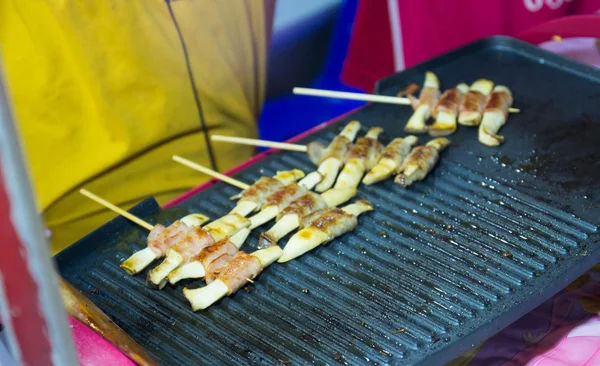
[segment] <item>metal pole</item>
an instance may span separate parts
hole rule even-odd
[[[77,365],[77,360],[63,305],[60,297],[57,276],[44,235],[42,221],[37,210],[16,127],[8,100],[1,65],[0,66],[0,241],[2,253],[0,255],[0,311],[2,315],[2,321],[8,333],[11,351],[19,363],[29,365]]]

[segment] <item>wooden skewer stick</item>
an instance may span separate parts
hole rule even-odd
[[[263,140],[254,139],[248,138],[234,137],[218,135],[211,135],[211,140],[216,141],[235,143],[240,144],[254,146],[274,148],[278,149],[294,151],[303,152],[307,152],[307,147],[304,145],[285,143]]]
[[[134,276],[146,267],[153,261],[159,257],[159,253],[156,253],[150,246],[146,246],[145,248],[138,251],[133,254],[119,266],[129,274]],[[124,210],[88,191],[81,188],[80,193],[107,208],[113,211],[150,231],[153,231],[155,227],[151,224]],[[180,221],[189,227],[200,227],[210,220],[207,216],[200,214],[190,214],[180,219]]]
[[[155,227],[151,224],[128,212],[120,208],[98,196],[90,192],[85,189],[80,189],[80,193],[105,207],[139,225],[145,228],[150,231]]]
[[[411,105],[411,102],[409,98],[401,97],[397,97],[369,94],[359,93],[343,92],[328,90],[294,87],[292,92],[297,95],[303,95],[323,97],[336,98],[342,99],[355,100],[378,103],[382,103],[404,105]],[[518,113],[521,111],[517,108],[510,108],[509,112],[514,113]]]
[[[181,157],[177,155],[173,155],[172,159],[175,161],[187,166],[193,169],[225,182],[229,184],[244,190],[248,189],[251,186],[240,181],[235,179],[202,166],[187,159]]]

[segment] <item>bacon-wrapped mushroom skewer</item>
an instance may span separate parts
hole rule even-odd
[[[267,267],[278,259],[284,253],[277,245],[269,248],[259,250],[249,254],[242,251],[237,252],[227,263],[220,268],[213,281],[203,288],[193,289],[184,288],[183,292],[185,297],[190,303],[193,311],[205,309],[224,297],[235,293],[247,283],[255,278]]]
[[[173,253],[173,260],[165,265],[164,269],[160,269],[160,276],[153,281],[156,285],[160,279],[160,287],[164,286],[164,275],[172,285],[184,278],[199,278],[204,276],[207,269],[207,263],[203,256],[208,252],[213,254],[224,248],[238,248],[242,245],[250,230],[276,216],[278,211],[273,214],[273,208],[284,207],[296,197],[301,195],[314,187],[322,178],[321,174],[317,172],[311,172],[297,184],[293,182],[283,187],[272,180],[263,179],[264,185],[254,185],[241,194],[247,194],[246,198],[251,198],[256,202],[264,201],[263,210],[249,220],[248,231],[242,238],[242,231],[232,236],[228,246],[223,241],[203,246],[196,246],[195,250],[191,251],[182,247],[178,251],[186,254]],[[265,183],[270,181],[275,186],[280,188],[264,198],[259,197],[272,188]],[[244,184],[231,178],[227,182],[240,184]],[[176,159],[190,166],[184,158]],[[210,175],[212,170],[203,167]],[[238,215],[233,211],[228,215]],[[300,175],[296,171],[295,178]],[[224,258],[220,258],[221,263]]]
[[[403,93],[399,93],[396,97],[383,95],[360,93],[353,93],[330,90],[316,89],[311,88],[293,87],[293,93],[299,95],[304,95],[322,97],[352,100],[356,100],[375,103],[393,104],[400,105],[414,105],[415,101],[409,98],[400,95],[411,95],[405,91]],[[510,108],[509,112],[514,113],[520,112],[520,110],[516,108]],[[260,147],[264,145],[256,145]]]
[[[143,227],[149,230],[148,241],[147,247],[135,253],[120,265],[128,274],[135,275],[149,265],[152,261],[163,256],[168,247],[176,243],[174,236],[176,236],[200,226],[209,221],[207,216],[199,214],[190,214],[179,220],[177,220],[167,228],[160,224],[153,225],[126,211],[118,207],[106,200],[92,193],[85,189],[81,189],[80,193],[107,208]]]
[[[420,93],[419,98],[415,106],[415,110],[404,128],[405,132],[417,134],[426,133],[427,129],[426,121],[431,115],[434,106],[437,102],[440,96],[440,87],[438,78],[433,72],[426,72],[424,85]]]
[[[485,105],[486,101],[494,86],[492,81],[485,79],[479,79],[474,82],[464,97],[459,108],[459,112],[458,123],[467,126],[479,126],[482,116],[483,109]]]
[[[370,185],[386,179],[394,175],[399,173],[403,165],[404,161],[409,154],[413,146],[418,143],[418,137],[411,135],[404,138],[396,138],[388,144],[378,158],[377,164],[367,174],[362,181],[365,185]]]
[[[384,130],[379,127],[371,127],[364,137],[360,137],[352,147],[347,156],[347,160],[343,169],[336,180],[335,188],[355,188],[359,185],[361,180],[365,173],[374,167],[378,156],[381,152],[383,148],[382,144],[378,141],[378,137]]]
[[[296,169],[278,172],[274,177],[261,177],[251,186],[230,177],[214,171],[208,168],[184,158],[174,155],[173,160],[191,168],[242,189],[242,192],[232,197],[232,199],[239,199],[236,206],[231,212],[246,216],[250,213],[258,209],[263,203],[265,198],[274,192],[291,183],[293,183],[304,177],[304,173],[300,170]]]
[[[260,177],[251,187],[237,195],[231,198],[234,199],[239,198],[235,208],[231,212],[246,216],[250,213],[260,209],[267,197],[271,194],[281,189],[288,184],[293,183],[305,176],[304,172],[298,169],[294,169],[290,171],[279,172],[273,177]]]
[[[334,208],[322,210],[316,212],[303,218],[303,228],[291,237],[284,248],[281,257],[277,260],[280,264],[291,260],[309,251],[342,235],[355,229],[358,224],[358,216],[365,212],[373,210],[373,206],[369,201],[363,200],[359,200],[354,203],[341,208]]]
[[[507,87],[499,85],[495,87],[495,88],[486,104],[482,121],[479,127],[479,132],[478,136],[481,143],[488,146],[498,146],[504,142],[504,137],[497,134],[499,130],[506,122],[509,108],[513,101],[512,93]]]
[[[302,218],[317,211],[328,208],[333,208],[348,201],[356,195],[356,188],[345,188],[343,189],[333,188],[319,195],[313,192],[309,192],[296,200],[280,212],[275,225],[267,231],[261,234],[258,241],[257,248],[264,248],[276,245],[278,241],[286,235],[299,227],[302,223]]]
[[[190,270],[201,264],[201,260],[198,256],[203,249],[211,246],[217,242],[245,228],[252,229],[276,216],[279,210],[273,211],[279,204],[283,205],[311,189],[322,179],[319,172],[313,172],[297,184],[293,182],[281,188],[265,198],[265,203],[262,211],[249,220],[234,211],[206,226],[204,232],[197,232],[189,234],[168,250],[165,260],[158,266],[148,273],[147,284],[154,288],[162,288],[166,284],[168,275],[182,265],[187,266],[183,271],[175,274],[172,279],[181,278],[184,273],[196,273]],[[256,192],[263,192],[267,187],[253,186],[258,188]],[[291,174],[295,179],[299,174]],[[254,197],[261,196],[257,193]],[[238,243],[243,244],[243,240]]]
[[[343,143],[341,141],[334,139],[327,148],[319,142],[312,142],[306,145],[302,145],[296,144],[245,138],[216,135],[211,135],[211,140],[215,141],[247,145],[273,148],[293,151],[306,152],[310,160],[317,166],[322,162],[324,162],[323,156],[342,147],[346,147],[348,146],[347,142]],[[360,128],[360,123],[356,121],[352,121],[342,132],[340,135],[346,136],[352,142]],[[331,185],[335,182],[335,176],[332,182],[330,182]],[[326,188],[322,188],[323,191],[329,188],[330,186]],[[335,153],[335,155],[344,155]]]
[[[434,107],[432,115],[435,119],[435,123],[428,127],[428,131],[430,135],[436,137],[445,136],[455,133],[457,126],[457,120],[459,113],[459,108],[466,92],[468,92],[469,88],[466,84],[462,83],[456,86],[456,88],[450,89],[444,92],[437,103]]]
[[[442,137],[430,141],[424,146],[415,147],[408,156],[405,161],[402,169],[402,173],[398,174],[394,180],[394,182],[404,187],[406,187],[417,181],[423,180],[438,162],[439,158],[439,153],[450,144],[449,140]]]
[[[162,263],[147,273],[146,283],[149,287],[161,289],[167,284],[167,277],[172,271],[191,260],[203,249],[225,238],[235,234],[239,231],[250,226],[250,220],[236,213],[230,213],[201,228],[197,227],[185,233],[184,236],[178,238],[175,244],[168,248],[165,252],[166,256]]]
[[[132,255],[119,266],[130,275],[137,274],[149,265],[155,260],[164,257],[168,249],[175,244],[189,233],[192,232],[207,221],[203,217],[192,214],[174,222],[167,227],[160,224],[155,225],[147,237],[147,247],[136,252]]]
[[[340,170],[345,162],[346,155],[351,148],[354,140],[361,127],[360,123],[357,121],[352,121],[344,127],[344,129],[333,140],[324,151],[318,162],[318,170],[324,177],[322,181],[317,185],[315,190],[318,192],[324,192],[333,186]]]
[[[239,248],[242,244],[244,240],[238,241],[235,240],[239,233],[231,237],[232,244],[220,243],[215,244],[203,249],[201,253],[193,258],[187,263],[172,272],[168,275],[169,283],[174,284],[182,279],[191,278],[200,278],[205,276],[208,281],[211,272],[216,270],[227,260],[226,255],[233,255],[228,252],[236,247]],[[289,198],[289,193],[297,192],[297,190],[288,190],[289,185],[279,191],[274,193],[272,197],[267,199],[268,204],[256,215],[250,218],[251,224],[247,231],[273,218],[279,214],[282,207],[286,208],[294,205],[295,202],[300,201],[306,196],[312,194],[318,196],[316,193],[308,192],[309,187],[317,183],[319,174],[318,172],[311,173],[298,184],[306,193],[302,196],[287,205]],[[322,194],[328,198],[331,203],[336,204],[343,199],[345,201],[355,194],[355,190],[349,193],[344,190],[331,190]],[[272,209],[277,207],[277,211]],[[222,255],[226,257],[219,257]]]
[[[188,262],[170,273],[167,277],[170,284],[173,285],[183,279],[194,278],[203,278],[208,274],[213,273],[217,270],[235,254],[247,238],[250,232],[250,228],[244,228],[232,236],[224,238],[210,246],[204,248]],[[209,276],[206,281],[210,281]]]
[[[253,229],[269,221],[277,216],[281,210],[287,206],[296,199],[302,196],[314,188],[323,178],[322,174],[316,171],[310,173],[298,183],[291,183],[272,193],[264,199],[264,202],[261,208],[261,211],[250,218],[250,229]]]

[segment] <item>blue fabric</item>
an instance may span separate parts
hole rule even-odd
[[[259,119],[259,137],[268,140],[283,141],[317,125],[364,104],[363,102],[305,96],[298,96],[290,94],[273,98],[266,101]],[[357,4],[357,0],[344,0],[339,13],[328,54],[327,60],[320,75],[311,83],[304,87],[356,92],[360,91],[341,84],[339,78],[346,55]]]

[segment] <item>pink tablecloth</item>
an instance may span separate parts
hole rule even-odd
[[[93,331],[86,326],[76,320],[71,318],[69,321],[73,336],[75,347],[77,352],[80,365],[84,366],[103,366],[107,365],[114,366],[134,366],[135,364],[127,357],[115,348],[103,338],[99,336]]]
[[[487,365],[600,365],[600,297],[600,276],[592,272],[574,286],[563,291],[520,320],[455,361],[455,364]],[[106,365],[121,366],[134,364],[103,339],[76,321],[71,320],[75,344],[81,365],[90,366],[102,366]],[[593,39],[571,39],[560,43],[554,42],[544,43],[541,47],[600,68],[600,56]]]

